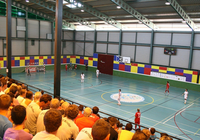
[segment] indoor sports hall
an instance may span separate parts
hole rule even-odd
[[[100,115],[103,119],[114,115],[124,126],[129,121],[134,125],[135,113],[139,107],[141,114],[141,129],[148,128],[156,128],[156,139],[160,139],[160,134],[165,133],[175,140],[196,140],[200,139],[200,111],[199,107],[200,101],[200,28],[200,13],[199,9],[200,1],[194,0],[61,0],[0,0],[0,75],[6,76],[26,85],[28,89],[34,92],[43,90],[46,93],[74,104],[91,107],[98,106],[100,110]],[[119,89],[121,89],[121,95],[119,99]]]

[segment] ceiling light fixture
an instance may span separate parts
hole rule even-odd
[[[26,0],[26,2],[29,2],[29,0]]]
[[[170,2],[165,2],[165,5],[170,5]]]
[[[117,9],[121,9],[121,7],[119,6],[117,6]]]
[[[81,11],[82,12],[84,12],[83,8]]]

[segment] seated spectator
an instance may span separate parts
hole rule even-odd
[[[155,132],[155,128],[149,128],[150,133],[150,137],[149,140],[155,140],[156,138]]]
[[[26,95],[26,90],[24,89],[23,88],[20,92],[22,93],[16,98],[20,104],[21,104],[24,99]]]
[[[173,140],[173,139],[169,137],[167,133],[161,133],[160,140]]]
[[[133,138],[134,133],[130,131],[132,130],[132,124],[131,123],[127,123],[125,127],[125,130],[121,130],[118,135],[118,140],[131,140],[132,136]]]
[[[148,140],[148,136],[143,132],[142,133],[141,129],[136,129],[136,130],[132,138],[132,140]]]
[[[96,121],[92,128],[92,134],[93,140],[109,140],[110,135],[109,131],[110,133],[110,127],[109,123],[102,119],[100,119]]]
[[[12,92],[14,95],[15,98],[18,92],[18,89],[16,85],[14,84],[12,84],[11,87],[10,87],[8,92]]]
[[[91,116],[92,110],[88,107],[87,106],[84,110],[83,116],[84,115],[82,118],[78,118],[75,123],[77,123],[75,124],[79,127],[79,131],[80,131],[84,128],[86,127],[91,128],[92,128],[92,127],[94,123],[94,122],[89,119],[90,114]]]
[[[32,135],[24,131],[23,128],[25,122],[26,114],[26,108],[20,105],[18,105],[14,107],[13,108],[11,111],[11,118],[14,124],[14,127],[10,128],[7,129],[4,135],[4,136],[3,140],[30,140],[34,137]]]
[[[5,94],[5,90],[7,89],[7,82],[4,77],[2,78],[1,79],[1,86],[0,95]]]
[[[0,95],[0,138],[3,138],[4,134],[7,129],[12,127],[12,123],[8,120],[7,116],[8,110],[11,104],[11,99],[9,95],[3,94],[4,95]]]
[[[15,98],[13,93],[12,92],[8,92],[7,95],[9,95],[11,98],[11,106],[13,106],[13,107],[17,105],[19,105],[19,103],[17,99]]]
[[[142,131],[147,137],[148,140],[150,137],[150,131],[149,130],[145,128],[145,129],[142,130]]]
[[[34,101],[35,103],[39,102],[42,95],[41,92],[36,92],[34,95]]]
[[[60,126],[62,122],[62,116],[60,112],[61,111],[59,111],[55,109],[52,109],[48,110],[45,114],[44,119],[45,131],[42,131],[38,133],[34,136],[32,140],[59,140],[58,136],[57,138],[56,135],[57,131]]]
[[[68,108],[66,108],[65,113],[65,117],[63,117],[62,121],[62,125],[60,127],[57,132],[57,135],[56,136],[62,140],[67,140],[71,138],[76,139],[77,136],[79,132],[79,128],[77,126],[74,122],[73,120],[77,117],[79,110],[78,111],[78,106],[74,104],[71,105],[70,104]]]
[[[25,108],[32,102],[33,98],[33,92],[31,91],[27,91],[25,99],[22,101],[21,105],[25,107]]]
[[[121,132],[123,124],[118,121],[117,126],[117,128],[115,129],[118,133]]]
[[[63,116],[64,118],[65,111],[68,107],[70,104],[67,102],[63,102],[60,108],[61,113]]]
[[[163,136],[158,140],[174,140],[168,136]]]
[[[47,107],[47,105],[48,107],[52,98],[52,96],[47,94],[45,94],[40,98],[40,102],[33,102],[28,105],[26,109],[27,113],[27,119],[25,123],[25,128],[27,128],[33,136],[34,135],[35,135],[37,131],[37,127],[36,127],[38,115],[40,114],[41,110]]]
[[[21,95],[22,86],[18,84],[17,86],[18,90],[18,93],[15,98],[16,98],[20,95]]]
[[[83,105],[79,105],[78,107],[79,111],[79,113],[77,117],[76,117],[74,121],[75,123],[77,119],[83,117],[84,115],[83,116],[82,112],[84,108],[84,106]]]
[[[99,109],[96,105],[94,108],[93,106],[92,112],[94,112],[90,115],[90,119],[95,122],[99,119],[101,118],[97,115],[99,111]]]
[[[49,110],[49,109],[44,109],[46,110],[42,110],[39,115],[37,119],[37,133],[45,130],[45,127],[43,121],[45,113]],[[58,109],[60,105],[60,104],[59,100],[55,98],[56,99],[52,99],[50,105],[50,109],[53,109],[57,109],[58,111]]]
[[[93,138],[91,134],[92,132],[92,128],[83,128],[78,134],[77,138],[75,139],[78,140],[93,140]]]
[[[117,127],[118,120],[114,117],[110,117],[109,119],[108,117],[108,120],[111,126],[110,131],[110,140],[117,140],[118,138],[118,134],[116,130],[115,130]]]

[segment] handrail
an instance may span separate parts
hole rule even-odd
[[[37,89],[39,91],[45,91],[43,92],[47,93],[51,95],[55,95],[53,94],[52,93],[41,89],[31,85],[29,85],[20,81],[13,79],[19,83],[25,84],[27,87],[28,88],[29,87]],[[117,118],[117,119],[125,122],[130,123],[134,125],[136,124],[132,122],[126,120],[112,115],[101,111],[98,111],[101,113],[108,116]],[[58,97],[61,99],[65,101],[71,102],[71,104],[75,104],[82,105],[85,107],[89,107],[87,106],[86,106],[77,102],[75,102],[71,100],[61,97]],[[177,140],[183,140],[179,138],[171,135],[168,135],[168,136]],[[138,125],[143,128],[149,129],[149,128],[142,125]],[[160,133],[164,133],[156,130],[156,132],[162,134]],[[135,130],[134,128],[133,130]]]

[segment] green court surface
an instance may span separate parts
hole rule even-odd
[[[98,79],[95,72],[88,71],[74,70],[69,71],[61,70],[61,97],[66,98],[90,107],[97,106],[104,112],[129,121],[134,122],[134,116],[138,107],[141,111],[141,125],[148,127],[154,127],[158,131],[167,133],[170,135],[175,136],[181,139],[188,140],[200,140],[200,97],[198,92],[191,89],[189,89],[189,94],[187,104],[184,104],[184,99],[182,95],[185,89],[178,88],[171,86],[169,95],[164,94],[165,89],[165,85],[158,84],[147,82],[130,79],[115,76],[100,74]],[[28,84],[45,90],[53,93],[54,81],[54,71],[49,69],[45,74],[42,72],[34,73],[30,76],[28,76],[24,73],[13,74],[12,78]],[[111,98],[111,95],[118,94],[118,89],[122,89],[122,99],[125,102],[121,102],[121,106],[117,106],[117,100]],[[81,83],[80,75],[83,71],[85,75],[85,79],[84,83]],[[135,101],[141,101],[139,102],[133,102]],[[160,137],[159,133],[157,136]]]

